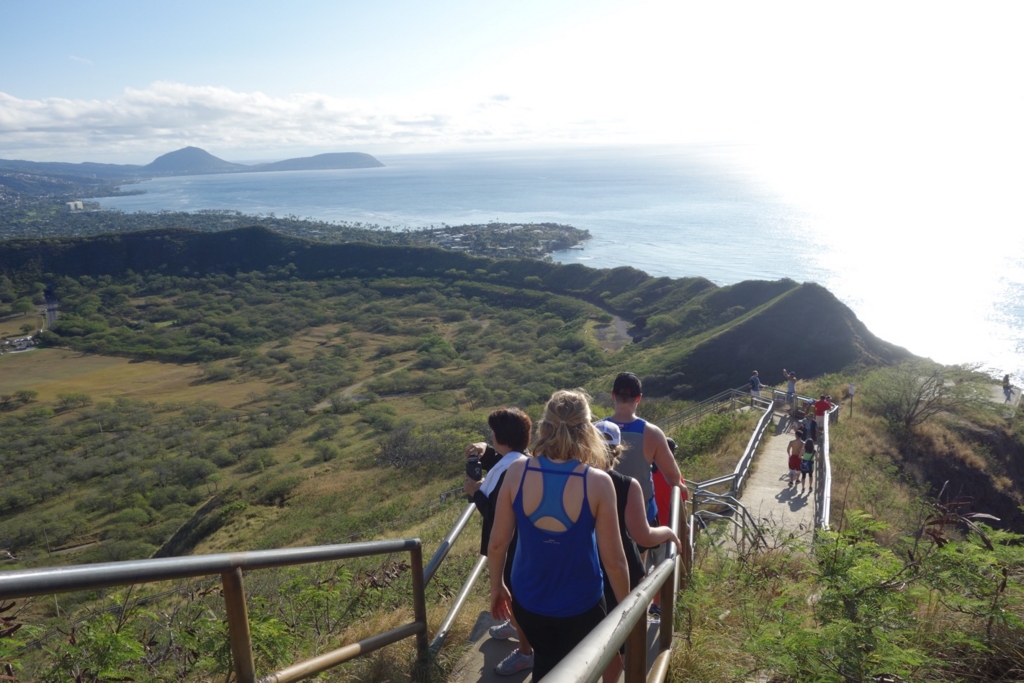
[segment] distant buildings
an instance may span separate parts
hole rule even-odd
[[[65,203],[70,211],[84,211],[84,206],[82,201],[70,201]]]
[[[4,352],[24,351],[34,347],[38,342],[31,336],[25,336],[27,337],[16,338],[12,340],[3,340],[0,344],[0,349]]]

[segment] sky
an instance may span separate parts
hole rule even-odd
[[[967,164],[1022,152],[1021,122],[1024,118],[1022,3],[867,2],[855,3],[655,2],[607,0],[518,0],[514,4],[470,0],[362,2],[343,1],[138,3],[101,0],[82,2],[0,2],[0,158],[141,163],[188,144],[233,161],[277,159],[327,151],[382,153],[561,146],[713,143],[747,145],[778,166],[780,150],[798,162],[775,173],[798,172],[819,157],[850,154],[862,159],[882,149],[897,159],[963,159]]]

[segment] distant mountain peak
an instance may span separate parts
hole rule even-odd
[[[189,174],[219,172],[233,170],[245,170],[245,166],[228,162],[214,156],[199,147],[189,146],[160,156],[143,168],[145,171],[156,174]]]
[[[349,152],[347,153],[326,153],[309,157],[295,158],[277,162],[261,164],[253,167],[253,170],[264,171],[322,170],[329,170],[382,167],[385,165],[369,154]]]

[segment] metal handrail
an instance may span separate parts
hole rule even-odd
[[[771,400],[750,396],[751,403],[764,408],[764,413],[759,420],[733,473],[708,480],[689,484],[692,491],[690,498],[692,502],[694,521],[705,523],[710,519],[728,519],[744,532],[744,538],[752,534],[755,547],[759,544],[766,547],[766,542],[752,515],[736,498],[746,480],[755,455],[765,432],[773,417],[776,404],[774,389]],[[719,514],[709,510],[698,510],[702,500],[710,500],[714,504],[724,505],[732,511],[731,515]],[[730,489],[723,494],[711,492],[708,488],[728,483]]]
[[[829,426],[831,422],[838,421],[838,412],[841,406],[837,405],[829,413],[829,419],[823,420],[822,428],[822,446],[819,452],[820,470],[815,492],[815,517],[814,521],[815,529],[829,530],[830,521],[832,477],[830,457],[830,443]]]
[[[544,678],[545,683],[592,683],[599,679],[618,652],[621,645],[626,642],[625,683],[660,683],[667,675],[673,642],[672,625],[674,621],[675,595],[679,588],[679,557],[675,545],[667,542],[665,557],[636,588],[632,591],[557,665]],[[660,592],[661,598],[661,625],[659,629],[658,653],[649,676],[647,672],[647,609],[653,598]],[[671,495],[670,526],[678,535],[680,512],[680,487],[674,487]],[[680,539],[684,544],[684,556],[692,554],[689,542],[691,537],[689,532]]]
[[[730,484],[730,490],[726,495],[736,495],[742,487],[748,473],[757,449],[761,442],[764,432],[772,419],[775,402],[754,398],[762,404],[767,403],[764,414],[760,418],[736,467],[731,474],[723,475],[712,479],[699,482],[687,482],[687,487],[694,493],[708,488],[726,483]]]
[[[409,551],[413,589],[414,618],[412,622],[297,664],[259,679],[260,683],[285,683],[313,675],[348,660],[411,636],[415,636],[419,655],[424,660],[428,653],[424,574],[421,539],[403,539],[309,547],[130,561],[0,572],[0,599],[7,599],[220,574],[225,599],[230,645],[236,680],[242,683],[255,683],[256,679],[242,571],[263,569]]]
[[[424,584],[429,583],[432,579],[434,575],[465,528],[476,509],[475,504],[471,503],[465,509],[451,530],[442,541],[432,557],[424,571]]]
[[[474,566],[440,626],[437,630],[433,639],[430,644],[429,649],[431,653],[436,653],[443,645],[447,638],[458,615],[465,603],[472,589],[487,565],[487,557],[481,555]]]
[[[745,482],[757,450],[767,426],[771,423],[774,414],[775,400],[770,400],[753,432],[741,459],[734,472],[735,481],[730,494],[735,495],[741,491]]]
[[[711,412],[721,404],[728,401],[732,402],[738,399],[747,399],[749,394],[739,389],[727,389],[680,412],[659,420],[663,429],[677,426],[698,419]]]
[[[694,491],[701,490],[725,483],[734,484],[736,477],[735,472],[725,475],[709,480],[693,483],[692,484],[688,482],[688,486],[692,486]]]
[[[743,532],[744,538],[751,536],[755,548],[759,545],[766,548],[767,543],[753,516],[746,507],[733,494],[716,494],[709,491],[699,490],[694,493],[693,500],[693,519],[704,522],[709,518],[717,520],[726,519],[732,522]],[[698,509],[698,505],[705,502],[726,507],[730,510],[732,514],[721,514],[712,510]]]

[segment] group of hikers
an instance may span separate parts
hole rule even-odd
[[[782,375],[786,382],[786,401],[790,407],[790,415],[794,425],[794,438],[787,446],[789,474],[787,488],[795,488],[799,480],[801,494],[813,490],[813,475],[815,458],[820,431],[819,427],[835,405],[830,396],[822,394],[817,401],[808,401],[801,410],[801,402],[796,393],[797,375],[783,368]],[[762,386],[758,371],[754,370],[749,380],[750,393],[752,398],[760,398]]]
[[[534,436],[531,419],[517,407],[503,408],[490,413],[491,445],[481,442],[468,445],[465,489],[483,516],[481,551],[489,560],[491,615],[500,622],[489,629],[492,639],[518,639],[518,647],[494,668],[499,675],[510,675],[533,668],[533,681],[541,680],[645,577],[646,553],[671,542],[681,549],[680,540],[668,525],[672,486],[680,486],[685,497],[685,486],[673,454],[674,445],[659,428],[636,415],[642,396],[642,382],[634,373],[619,373],[612,388],[614,414],[595,422],[587,394],[581,390],[556,391],[548,402]],[[623,647],[604,673],[605,682],[618,680],[623,664]],[[658,620],[658,604],[651,604],[649,619]]]

